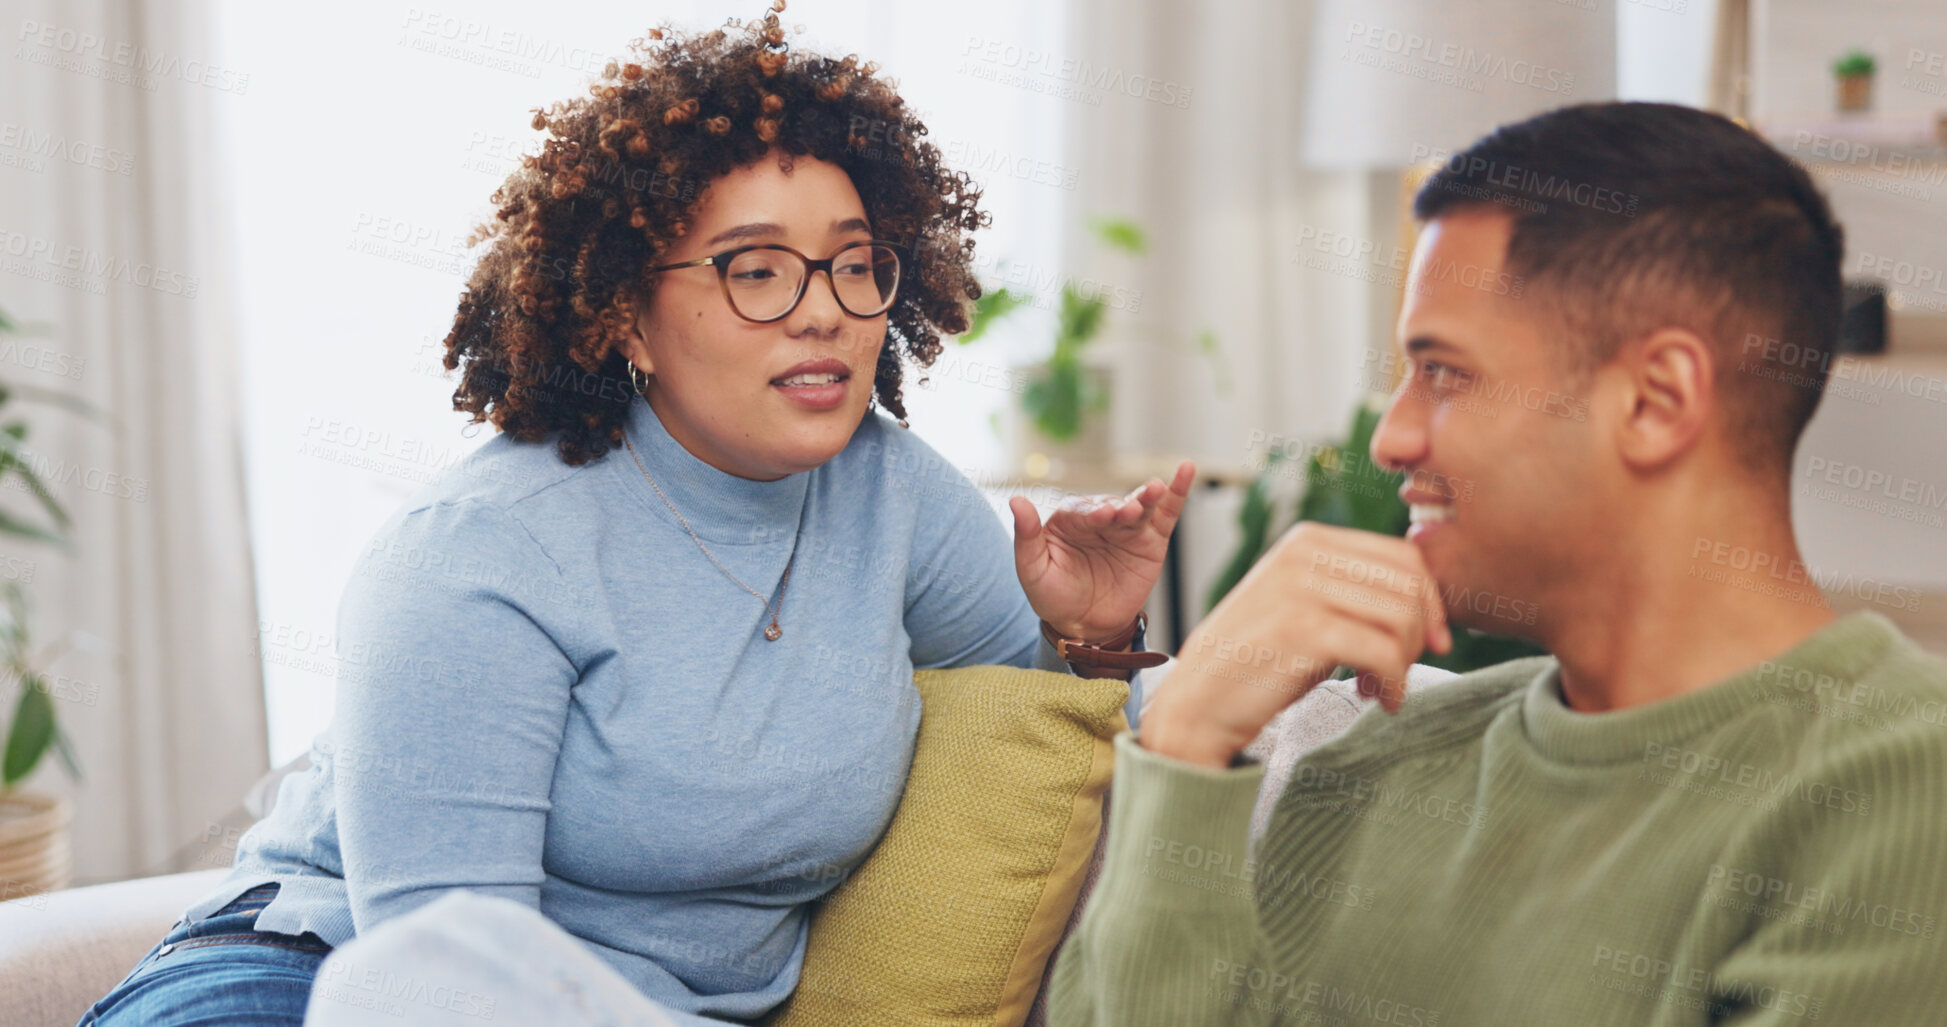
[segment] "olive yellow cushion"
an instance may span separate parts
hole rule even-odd
[[[915,672],[923,710],[913,762],[901,801],[886,832],[864,862],[813,910],[802,976],[790,998],[763,1022],[774,1027],[812,1027],[897,1024],[915,1027],[1020,1026],[1025,1020],[1076,899],[1101,828],[1102,799],[1111,777],[1113,737],[1126,727],[1127,682],[1010,667],[984,666]]]

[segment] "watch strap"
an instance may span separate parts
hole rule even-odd
[[[1115,670],[1134,670],[1157,666],[1167,662],[1168,654],[1146,650],[1122,651],[1120,647],[1127,646],[1140,634],[1146,631],[1146,615],[1140,611],[1130,626],[1110,639],[1092,643],[1078,638],[1064,638],[1044,618],[1040,623],[1042,633],[1062,660],[1073,666],[1083,666]]]

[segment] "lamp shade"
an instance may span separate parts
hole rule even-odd
[[[1613,99],[1616,94],[1616,14],[1610,0],[1484,0],[1463,4],[1440,4],[1417,0],[1316,0],[1300,158],[1305,166],[1324,169],[1399,169],[1463,147],[1496,126],[1560,106]]]

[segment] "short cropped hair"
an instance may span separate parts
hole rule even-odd
[[[1669,326],[1692,330],[1711,344],[1725,429],[1749,468],[1763,476],[1788,475],[1797,441],[1817,409],[1841,321],[1843,232],[1805,170],[1748,130],[1722,116],[1679,105],[1631,102],[1568,106],[1499,129],[1446,160],[1415,195],[1414,215],[1423,222],[1460,210],[1494,210],[1513,218],[1505,271],[1523,277],[1526,298],[1539,302],[1565,331],[1562,356],[1570,373],[1581,377],[1608,362],[1623,344]]]

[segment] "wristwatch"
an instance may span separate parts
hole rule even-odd
[[[1045,619],[1041,620],[1041,630],[1060,658],[1074,668],[1092,668],[1117,671],[1134,670],[1157,666],[1168,661],[1168,654],[1158,651],[1140,650],[1121,651],[1120,647],[1129,645],[1146,631],[1146,615],[1140,611],[1130,626],[1110,639],[1094,643],[1077,638],[1063,638]]]

